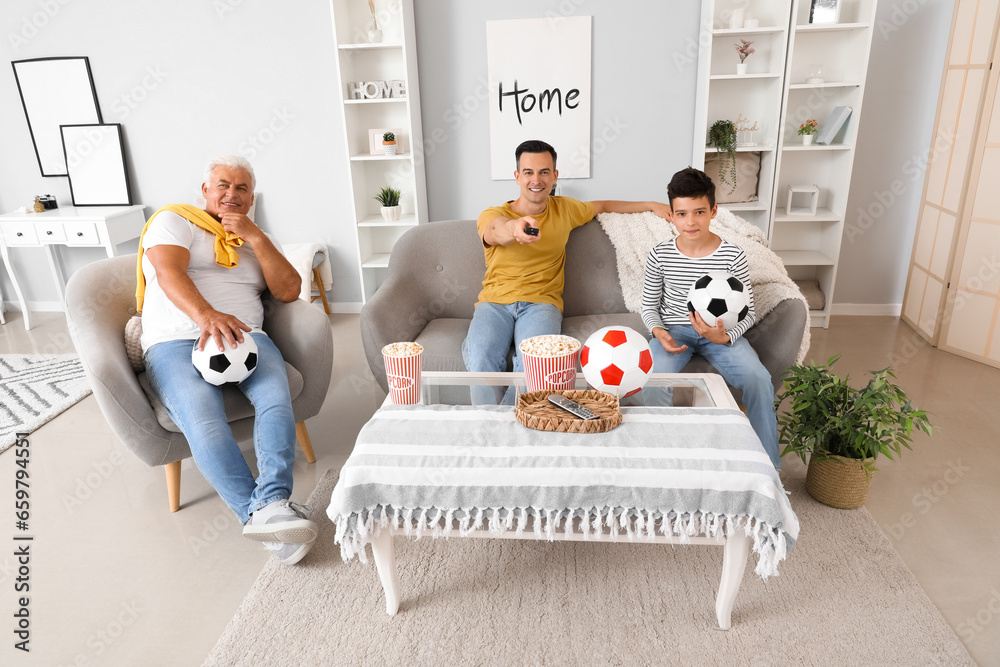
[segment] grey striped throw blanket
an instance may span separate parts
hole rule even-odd
[[[530,520],[535,536],[553,538],[557,530],[580,532],[585,540],[603,533],[635,540],[662,535],[685,541],[691,536],[722,537],[742,531],[751,538],[758,558],[757,573],[763,578],[777,574],[777,566],[798,538],[798,523],[777,474],[743,413],[724,408],[623,408],[623,424],[605,434],[574,434],[534,431],[518,423],[510,406],[383,406],[362,429],[332,495],[327,515],[337,524],[335,539],[345,561],[357,556],[366,562],[364,546],[390,526],[417,537],[463,535],[475,530],[523,532]]]

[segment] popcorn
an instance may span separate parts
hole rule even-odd
[[[387,356],[402,357],[415,356],[423,351],[422,345],[414,342],[397,342],[386,345],[382,350],[382,353]]]
[[[542,335],[525,339],[519,346],[522,353],[536,356],[549,357],[561,356],[577,352],[581,347],[581,343],[572,337],[561,335]]]

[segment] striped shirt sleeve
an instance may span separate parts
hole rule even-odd
[[[755,323],[754,297],[750,284],[749,266],[745,253],[737,246],[724,240],[716,251],[706,257],[696,258],[687,257],[678,251],[673,238],[655,246],[648,255],[645,270],[641,314],[644,324],[650,332],[658,326],[669,330],[671,325],[688,325],[687,295],[696,280],[711,270],[721,270],[732,274],[742,281],[748,290],[749,310],[747,317],[727,332],[733,342],[742,335]]]

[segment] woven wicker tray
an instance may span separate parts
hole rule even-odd
[[[594,390],[563,390],[561,391],[538,391],[521,394],[516,407],[516,420],[526,427],[538,430],[574,433],[599,433],[608,431],[618,426],[623,421],[617,398],[607,393]],[[558,393],[589,409],[598,415],[598,419],[584,420],[550,403],[547,397],[553,393]]]

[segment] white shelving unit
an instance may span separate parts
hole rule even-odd
[[[423,164],[413,150],[423,145],[421,126],[414,23],[412,0],[376,0],[375,7],[383,41],[374,43],[369,41],[372,16],[367,0],[331,0],[331,13],[337,58],[338,88],[343,110],[345,144],[348,150],[351,199],[362,295],[365,302],[373,295],[384,279],[392,246],[408,228],[427,221],[426,185]],[[385,81],[403,80],[406,97],[352,100],[347,87],[354,82]],[[386,222],[381,216],[379,203],[373,198],[385,184],[402,190],[402,215],[398,221]],[[371,154],[369,132],[373,129],[403,130],[397,133],[397,155]]]
[[[810,0],[794,0],[793,4],[777,154],[769,238],[772,249],[781,257],[793,279],[817,280],[826,298],[825,309],[811,311],[811,326],[828,326],[844,227],[867,69],[877,0],[841,0],[840,22],[835,24],[809,24]],[[853,112],[831,144],[804,146],[796,130],[806,119],[815,118],[821,128],[835,106],[850,106]],[[788,187],[793,185],[817,185],[820,189],[816,215],[791,215],[786,211]],[[824,81],[820,83],[805,82],[818,64],[822,67]]]
[[[759,152],[761,156],[757,193],[758,201],[722,204],[768,234],[780,124],[781,99],[783,93],[791,0],[763,0],[751,4],[741,0],[705,0],[702,4],[702,14],[698,80],[692,165],[704,169],[706,153],[715,153],[717,148],[707,146],[708,128],[718,120],[736,120],[741,117],[758,125],[756,145],[740,145],[737,152]],[[751,40],[756,52],[746,59],[747,73],[739,76],[735,71],[739,59],[734,46],[741,39]],[[734,11],[744,14],[739,26],[731,27]],[[746,19],[757,20],[758,27],[745,27]]]

